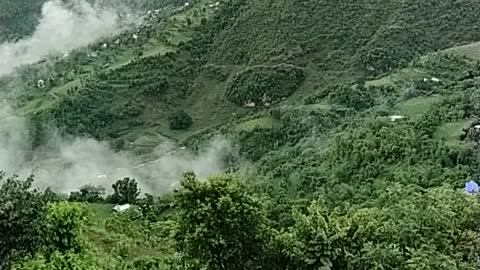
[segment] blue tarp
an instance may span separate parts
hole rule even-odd
[[[479,185],[474,181],[470,181],[465,184],[465,191],[470,194],[475,194],[479,192]]]

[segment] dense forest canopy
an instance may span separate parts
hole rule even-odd
[[[63,150],[65,142],[86,139],[93,146],[105,142],[107,154],[121,160],[125,175],[101,174],[63,193],[47,187],[39,176],[0,174],[0,269],[210,269],[217,270],[252,269],[450,269],[467,270],[480,268],[478,187],[480,158],[480,57],[479,6],[473,1],[435,0],[381,1],[330,1],[244,0],[146,1],[121,2],[142,15],[138,24],[62,55],[50,55],[41,61],[16,68],[15,73],[0,78],[3,102],[12,108],[13,114],[0,121],[21,118],[23,123],[0,129],[0,153],[11,153],[9,146],[21,143],[21,151],[14,151],[13,163],[3,162],[17,168],[32,164],[41,171],[43,158],[53,160],[55,173],[72,177],[84,177],[73,156],[84,157],[85,149]],[[0,1],[0,39],[13,42],[32,33],[39,20],[42,1]],[[167,175],[149,173],[149,166],[163,166],[170,162],[172,170],[184,170],[160,192],[145,184],[160,184]],[[230,148],[210,152],[202,163],[182,152],[202,153],[209,143],[219,144],[218,137],[228,142]],[[183,162],[214,173],[202,176],[179,165]],[[143,163],[125,166],[124,157],[134,157]],[[24,140],[11,139],[19,133]],[[58,148],[63,155],[54,156]]]

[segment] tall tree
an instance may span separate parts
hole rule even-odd
[[[17,257],[32,254],[44,244],[44,239],[46,224],[46,200],[44,194],[32,188],[33,176],[28,178],[24,181],[14,177],[4,179],[4,174],[0,172],[0,269],[6,266],[12,257]]]
[[[47,216],[49,232],[48,237],[49,243],[54,250],[57,250],[63,253],[70,252],[80,252],[82,247],[82,243],[80,239],[80,233],[81,227],[87,220],[88,216],[88,212],[84,205],[78,203],[62,202],[48,204],[48,214]]]
[[[114,188],[114,193],[111,197],[110,199],[113,203],[124,204],[131,203],[135,203],[137,198],[140,194],[140,190],[135,179],[127,177],[123,179],[118,181],[112,185],[113,190]]]
[[[205,182],[199,181],[193,173],[187,173],[181,183],[181,188],[176,195],[177,202],[180,210],[178,224],[178,230],[175,237],[178,249],[189,263],[198,264],[212,270],[243,269],[254,269],[262,253],[264,243],[262,235],[265,228],[266,221],[259,202],[245,192],[237,179],[230,175],[222,175],[210,178]]]

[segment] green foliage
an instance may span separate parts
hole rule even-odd
[[[46,212],[46,199],[43,194],[37,190],[32,188],[33,177],[29,177],[24,181],[18,179],[17,177],[5,178],[3,172],[0,175],[0,268],[5,267],[12,258],[33,254],[45,244]]]
[[[460,191],[454,191],[449,187],[435,188],[424,193],[415,190],[415,188],[396,185],[388,189],[371,207],[351,210],[347,212],[329,209],[321,203],[315,201],[305,209],[297,209],[294,214],[295,225],[279,237],[291,261],[293,268],[300,269],[441,269],[474,269],[475,261],[475,242],[479,235],[476,230],[480,208],[476,199]],[[433,255],[429,259],[428,254]]]
[[[162,195],[162,197],[155,197],[150,194],[145,194],[145,197],[138,200],[137,203],[138,207],[140,207],[143,216],[148,220],[152,222],[159,221],[164,214],[169,210],[173,209],[175,203],[173,197],[169,194]]]
[[[79,91],[77,96],[67,96],[60,99],[58,105],[47,112],[47,117],[59,127],[68,134],[80,135],[90,135],[100,139],[108,136],[112,133],[107,130],[110,126],[119,121],[132,118],[140,114],[140,105],[127,101],[121,103],[116,106],[112,106],[106,100],[114,98],[114,94],[106,91],[94,91],[91,89],[83,89]]]
[[[178,230],[175,237],[178,251],[183,253],[186,259],[193,264],[197,262],[209,269],[253,269],[263,250],[263,241],[262,237],[265,223],[265,217],[262,213],[260,203],[255,199],[243,191],[237,179],[233,176],[223,175],[210,178],[207,182],[200,182],[193,173],[187,173],[182,180],[182,187],[176,195],[177,203],[180,211],[178,217]]]
[[[319,132],[324,132],[338,125],[341,119],[345,113],[340,110],[329,110],[317,109],[317,107],[294,107],[287,106],[273,109],[271,113],[274,120],[277,124],[271,129],[255,128],[252,130],[241,130],[237,140],[240,142],[240,152],[253,161],[257,161],[269,152],[281,149],[286,146],[291,146],[296,144],[304,138]]]
[[[125,267],[126,269],[145,270],[158,270],[167,269],[162,259],[156,258],[138,258],[131,262],[126,264]]]
[[[191,116],[186,113],[185,111],[181,110],[182,111],[177,111],[170,115],[168,118],[169,125],[170,129],[174,130],[178,130],[187,129],[193,124],[193,120]]]
[[[79,252],[82,247],[82,242],[80,238],[80,233],[81,227],[88,221],[88,212],[86,207],[82,204],[66,202],[59,202],[57,203],[52,203],[48,205],[48,213],[47,217],[49,233],[49,241],[53,249],[62,253],[73,252]]]
[[[36,0],[22,0],[18,1],[14,0],[7,0],[0,3],[0,25],[3,25],[0,29],[0,41],[9,40],[14,40],[19,39],[27,35],[32,33],[40,17],[41,7],[45,1],[43,0],[38,1]]]
[[[207,65],[203,66],[203,74],[207,75],[210,78],[215,79],[222,82],[227,80],[230,74],[230,70],[225,66],[214,65],[210,64],[212,65]]]
[[[66,269],[79,270],[95,270],[108,269],[99,266],[94,254],[84,252],[80,253],[68,252],[66,253],[54,252],[47,258],[43,256],[37,256],[31,259],[16,265],[14,269],[23,270],[62,270]]]
[[[288,61],[298,64],[310,65],[321,70],[343,70],[352,67],[358,68],[370,74],[382,74],[400,66],[406,65],[417,56],[461,43],[479,40],[479,34],[471,27],[478,18],[478,8],[473,3],[450,0],[444,1],[440,4],[434,0],[421,1],[411,0],[405,3],[393,1],[363,0],[359,2],[354,0],[338,2],[308,0],[299,4],[286,0],[263,2],[250,0],[231,1],[211,23],[210,30],[210,61],[219,64],[256,64],[275,63]]]
[[[333,91],[330,92],[329,96],[329,100],[333,103],[337,103],[347,107],[352,108],[359,110],[369,108],[373,106],[375,102],[375,93],[372,89],[368,88],[363,85],[359,84],[351,86],[346,85],[340,86]]]
[[[245,69],[234,76],[227,89],[226,98],[236,104],[242,106],[253,101],[256,104],[264,105],[266,103],[275,103],[287,97],[297,90],[304,80],[304,73],[302,69],[291,65],[279,65],[275,66],[257,66]]]
[[[123,179],[118,181],[112,185],[114,193],[106,199],[111,203],[120,204],[132,204],[136,202],[137,198],[140,194],[140,190],[136,181],[137,180],[127,177]]]
[[[137,207],[133,207],[121,213],[115,213],[105,220],[105,228],[110,231],[127,235],[128,237],[135,238],[139,238],[142,234],[141,228],[138,222],[142,217],[142,214]]]
[[[71,192],[69,199],[70,201],[83,202],[95,203],[99,203],[104,201],[105,188],[101,186],[86,185],[81,188],[80,187],[80,191]]]

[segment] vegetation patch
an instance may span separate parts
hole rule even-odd
[[[270,117],[262,117],[255,119],[251,120],[241,123],[236,126],[236,130],[241,131],[251,131],[255,129],[269,129],[273,128],[274,124],[274,119]]]
[[[193,121],[192,117],[185,112],[183,111],[177,111],[168,117],[168,118],[170,129],[175,130],[180,130],[189,128],[193,123]]]
[[[279,65],[275,66],[257,66],[245,69],[234,76],[228,87],[226,96],[229,101],[241,106],[251,103],[266,105],[268,103],[274,103],[279,101],[283,98],[287,97],[297,90],[299,86],[303,83],[305,77],[303,69],[297,67],[292,65]]]
[[[417,116],[426,113],[433,105],[437,104],[441,100],[440,96],[434,95],[433,96],[425,97],[426,96],[413,98],[399,104],[398,107],[399,110],[402,115],[411,116]]]
[[[462,135],[464,135],[464,129],[469,128],[473,120],[469,119],[464,119],[459,121],[453,122],[444,123],[438,127],[434,134],[434,138],[440,140],[444,140],[447,144],[452,145],[457,145],[461,143]]]

